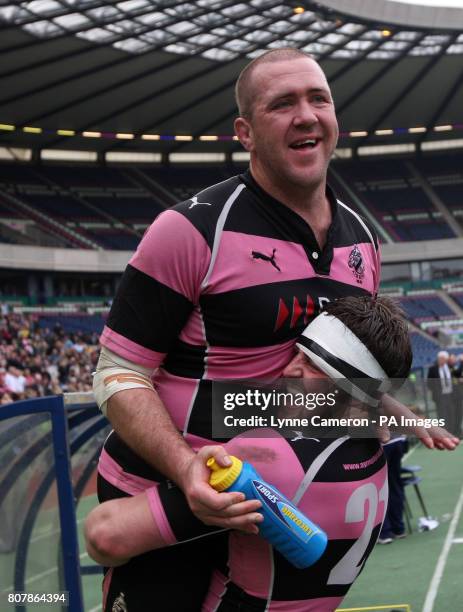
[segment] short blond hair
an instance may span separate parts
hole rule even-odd
[[[253,93],[251,85],[251,81],[252,74],[256,67],[264,63],[274,63],[294,59],[302,59],[307,58],[315,61],[313,57],[308,53],[296,48],[289,47],[285,47],[267,51],[253,60],[245,66],[239,75],[235,87],[235,97],[240,116],[250,120],[252,113],[252,107]]]

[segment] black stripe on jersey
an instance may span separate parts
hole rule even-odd
[[[167,355],[163,364],[163,368],[171,374],[182,377],[199,379],[203,377],[205,370],[206,347],[188,344],[180,340],[177,340]]]
[[[299,242],[307,247],[307,251],[319,250],[318,244],[309,226],[299,215],[264,191],[256,182],[249,171],[241,175],[241,179],[247,186],[252,197],[246,199],[254,203],[254,210],[246,211],[246,225],[247,229],[243,229],[243,215],[238,215],[238,209],[232,210],[226,228],[247,233],[253,233],[270,237],[287,239],[293,242]],[[348,246],[358,243],[370,242],[370,238],[360,222],[348,211],[337,203],[336,195],[328,184],[326,194],[331,206],[332,222],[327,234],[327,243],[323,250],[322,259],[326,256],[328,267],[329,251],[333,248]],[[368,220],[359,215],[370,231],[375,241],[375,248],[378,248],[376,233]],[[264,218],[267,222],[268,228],[262,232]],[[269,229],[273,227],[273,232]]]
[[[327,300],[327,295],[332,300],[345,296],[362,295],[370,295],[363,287],[350,285],[327,278],[322,279],[315,277],[275,283],[257,285],[218,294],[204,294],[199,298],[204,322],[207,341],[212,346],[252,347],[267,346],[287,341],[298,337],[307,325],[320,311],[320,299]]]
[[[132,341],[146,348],[162,353],[168,352],[178,335],[178,330],[183,328],[194,306],[187,298],[129,264],[124,272],[107,321],[107,326],[111,329]]]
[[[170,482],[166,482],[159,485],[158,491],[162,505],[168,519],[169,524],[175,536],[179,542],[206,535],[216,532],[219,528],[216,526],[208,526],[198,519],[191,511],[183,491],[177,486]]]
[[[258,598],[248,594],[239,587],[234,582],[228,582],[226,585],[226,589],[221,598],[221,602],[215,612],[265,612],[267,609],[267,599]]]
[[[212,186],[202,191],[195,197],[175,205],[172,209],[186,217],[201,234],[212,251],[214,241],[217,222],[225,204],[234,191],[241,183],[240,178],[236,176],[225,181]]]
[[[323,482],[347,482],[361,480],[371,477],[386,465],[386,459],[377,438],[367,438],[361,439],[351,438],[342,444],[321,467],[314,478],[314,482],[318,481]]]
[[[338,447],[328,458],[314,477],[314,481],[329,482],[347,482],[360,480],[370,477],[383,467],[386,463],[385,455],[381,450],[381,446],[376,438],[350,438]],[[293,438],[287,437],[288,442],[299,461],[303,470],[307,472],[313,462],[333,441],[334,437],[327,432],[326,437],[317,436],[317,431],[312,431],[311,438],[298,436],[296,431]],[[368,465],[363,464],[374,458],[374,462]],[[323,428],[315,428],[319,430]]]
[[[189,418],[184,431],[191,434],[212,440],[212,412],[213,406],[212,381],[202,379],[199,383],[199,387],[190,412]],[[215,441],[220,441],[220,438],[214,438]]]
[[[319,560],[307,569],[297,569],[284,558],[278,551],[274,550],[274,572],[275,580],[273,585],[272,600],[299,600],[303,599],[344,596],[352,584],[327,584],[329,576],[332,570],[348,551],[358,540],[353,540],[329,540],[326,550]],[[372,531],[370,541],[360,562],[362,569],[376,542],[381,525],[377,525]]]
[[[156,482],[162,482],[166,480],[166,476],[147,463],[131,449],[124,442],[115,431],[112,431],[104,443],[104,449],[117,464],[122,467],[125,472]]]
[[[308,246],[312,251],[320,248],[310,227],[304,219],[290,208],[272,197],[260,188],[248,172],[240,177],[247,187],[240,198],[231,209],[223,230],[287,241]],[[335,216],[337,205],[335,199],[333,198],[332,205]]]

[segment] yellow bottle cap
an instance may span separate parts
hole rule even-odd
[[[230,456],[233,465],[224,468],[217,463],[214,457],[209,458],[206,464],[207,467],[211,469],[211,473],[209,483],[216,491],[221,492],[225,490],[233,484],[240,474],[242,469],[242,461],[234,456]]]

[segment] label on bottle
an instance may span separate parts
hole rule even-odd
[[[286,525],[298,538],[305,543],[309,541],[318,531],[313,529],[309,524],[305,516],[301,513],[293,506],[281,498],[280,494],[265,483],[253,479],[252,483],[258,498],[264,503],[266,508],[272,512],[276,518]]]

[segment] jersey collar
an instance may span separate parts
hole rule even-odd
[[[239,176],[249,189],[257,195],[260,201],[269,206],[273,207],[277,213],[289,221],[294,228],[296,232],[311,264],[317,274],[326,275],[330,274],[330,268],[333,257],[333,253],[334,239],[339,220],[339,206],[334,191],[328,184],[326,187],[326,196],[330,204],[332,219],[330,226],[328,229],[325,245],[321,251],[314,234],[309,224],[298,214],[289,207],[266,192],[256,181],[248,168],[248,170]]]

